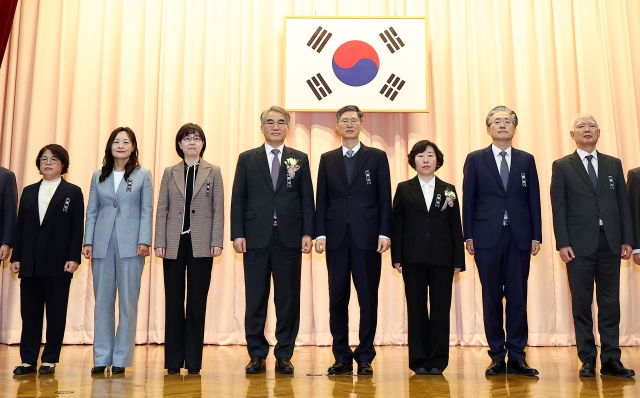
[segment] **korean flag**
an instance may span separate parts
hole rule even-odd
[[[425,17],[348,18],[332,17],[286,17],[284,32],[285,61],[284,66],[284,107],[290,111],[335,111],[345,105],[354,104],[367,111],[390,112],[428,112],[427,22]]]

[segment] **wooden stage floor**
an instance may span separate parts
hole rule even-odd
[[[290,376],[275,374],[273,357],[267,358],[267,373],[259,375],[245,375],[244,367],[248,361],[246,346],[204,346],[204,367],[200,375],[189,375],[183,370],[182,374],[169,376],[163,368],[163,346],[152,345],[135,346],[135,365],[123,375],[92,377],[90,371],[92,364],[92,345],[64,346],[55,375],[43,376],[30,375],[13,377],[12,369],[20,363],[18,346],[0,345],[0,397],[265,397],[296,397],[300,398],[323,397],[517,397],[640,397],[640,385],[634,378],[623,379],[606,376],[580,379],[577,374],[580,364],[577,358],[575,347],[527,347],[529,364],[540,371],[539,379],[511,375],[487,377],[483,372],[489,361],[485,347],[451,347],[450,364],[443,376],[417,376],[407,368],[407,346],[376,347],[378,354],[373,364],[375,374],[369,377],[345,376],[327,376],[326,371],[333,361],[330,347],[297,347],[292,361],[295,367],[295,374]],[[640,347],[626,347],[622,349],[622,363],[640,373]]]

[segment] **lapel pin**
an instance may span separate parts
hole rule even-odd
[[[441,201],[441,194],[437,194],[436,199],[435,207],[438,208],[440,207]]]
[[[206,197],[210,197],[210,183],[208,180],[206,183]]]
[[[132,190],[132,183],[133,183],[132,179],[128,179],[127,181],[127,185],[126,192],[131,192]]]
[[[526,184],[526,178],[525,173],[521,173],[522,186],[524,187],[528,186]]]
[[[65,201],[64,207],[63,208],[63,212],[68,212],[68,210],[70,203],[70,198],[66,198]]]
[[[616,189],[614,187],[614,182],[612,176],[608,176],[609,183],[611,191],[612,190]]]
[[[367,170],[365,171],[366,183],[367,185],[371,185],[371,175],[369,170]]]

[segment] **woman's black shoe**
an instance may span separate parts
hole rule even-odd
[[[13,371],[14,375],[23,375],[36,372],[36,366],[32,365],[28,366],[23,366],[21,365],[16,367]]]
[[[112,374],[125,374],[125,369],[127,368],[123,367],[112,366],[111,370]]]
[[[167,370],[168,374],[172,375],[179,374],[180,372],[180,368],[168,368]]]
[[[96,366],[91,369],[91,373],[92,375],[99,374],[103,374],[107,368],[107,366]]]

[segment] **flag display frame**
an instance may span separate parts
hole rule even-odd
[[[430,105],[429,90],[429,52],[428,21],[426,16],[364,16],[360,17],[338,16],[284,16],[283,33],[283,106],[290,112],[334,112],[342,106],[350,104],[358,105],[363,111],[386,113],[428,113]],[[368,106],[367,101],[352,100],[346,96],[334,96],[335,101],[321,101],[333,93],[330,86],[336,87],[336,83],[343,86],[352,84],[342,82],[332,73],[325,73],[325,77],[332,82],[328,84],[320,73],[311,75],[304,81],[298,76],[292,81],[294,73],[287,73],[287,70],[298,70],[294,66],[301,63],[299,59],[288,59],[287,55],[300,58],[308,55],[301,52],[300,39],[287,40],[289,34],[295,34],[295,29],[290,26],[289,22],[300,20],[306,22],[313,19],[319,21],[308,31],[311,36],[304,50],[317,51],[319,54],[333,37],[332,50],[337,52],[341,48],[335,49],[336,43],[341,43],[351,38],[346,36],[335,41],[336,36],[319,25],[323,21],[340,20],[346,22],[364,20],[398,21],[415,20],[415,26],[424,27],[424,52],[417,57],[421,62],[414,67],[414,76],[420,77],[418,87],[414,90],[420,90],[419,95],[406,94],[402,105],[393,106],[393,101],[405,84],[404,78],[392,73],[387,77],[389,73],[376,75],[373,79],[361,85],[362,86],[375,81],[375,90],[373,84],[367,88],[369,95],[375,91],[387,98],[388,102],[380,106]],[[390,57],[385,53],[387,47],[393,55],[395,49],[402,49],[405,45],[393,28],[386,24],[383,32],[375,35],[381,37],[373,44],[379,53],[383,53],[383,57]],[[310,98],[317,97],[317,103],[309,105],[310,100],[303,101],[297,100],[302,94]],[[411,49],[414,53],[422,50],[421,42]],[[411,99],[417,99],[409,106],[405,106]],[[334,56],[333,68],[335,73],[336,64]],[[380,91],[377,86],[384,84]],[[374,101],[382,104],[384,100]],[[382,68],[377,61],[378,69]],[[325,72],[328,67],[324,65]],[[413,107],[414,102],[418,105]]]

